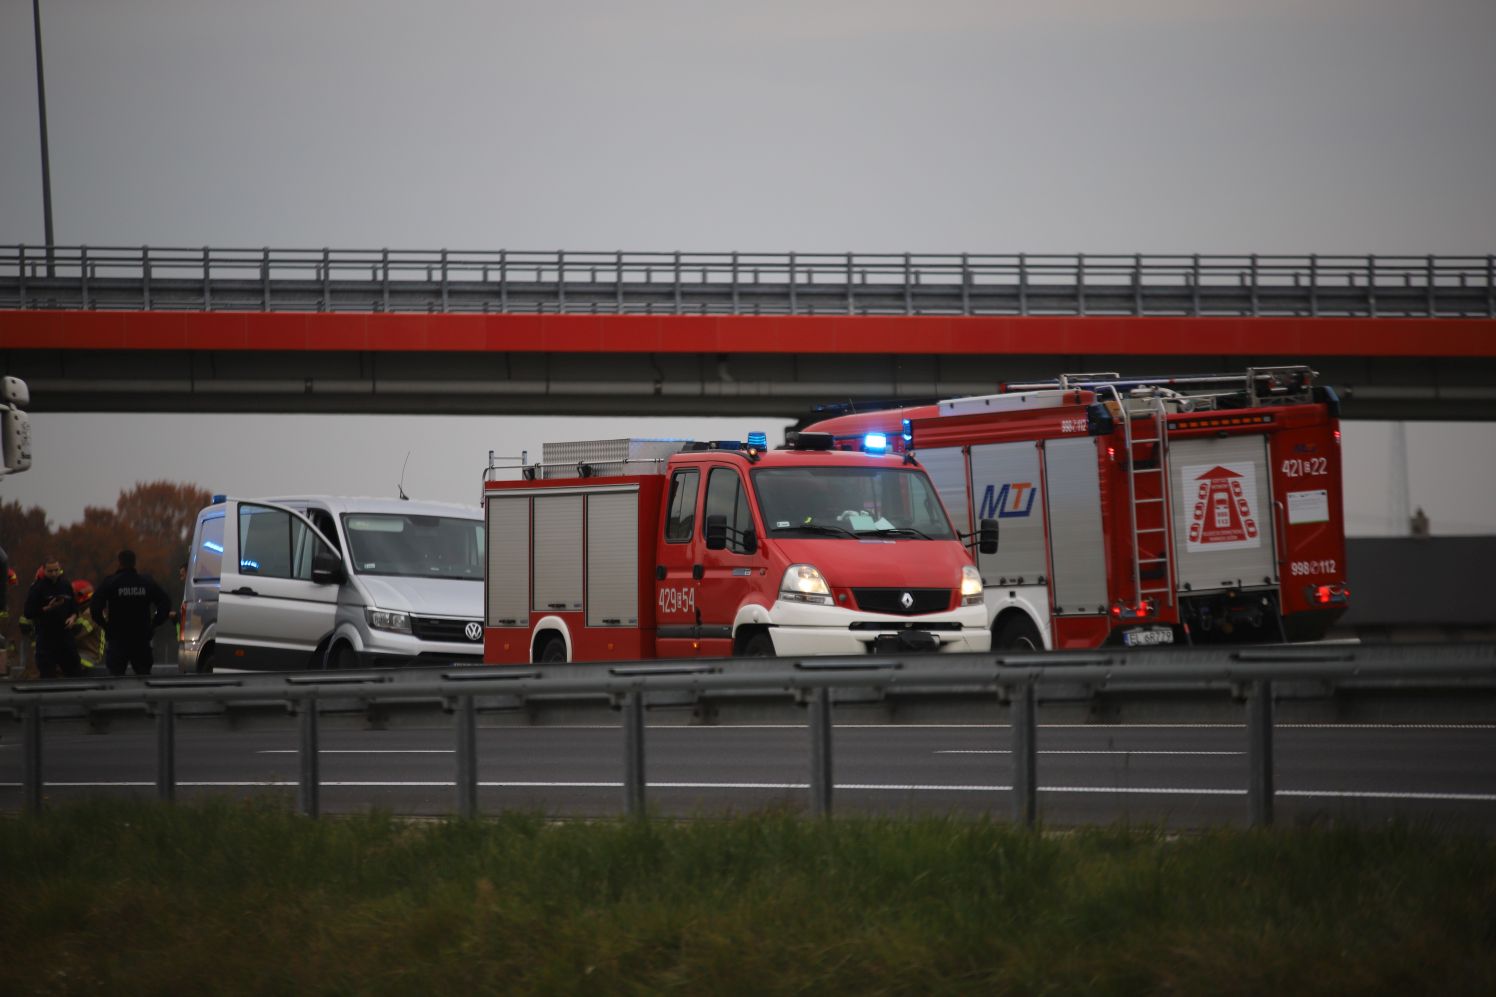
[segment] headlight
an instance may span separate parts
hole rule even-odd
[[[403,633],[411,633],[410,616],[404,612],[368,608],[367,613],[368,623],[372,628]]]
[[[966,606],[983,604],[983,582],[978,569],[971,565],[963,565],[960,589],[962,598],[961,605]]]
[[[783,600],[820,605],[831,605],[833,601],[830,589],[821,573],[811,564],[796,564],[789,567],[786,571],[781,582],[779,597]]]

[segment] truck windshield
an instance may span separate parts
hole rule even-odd
[[[878,537],[941,540],[956,538],[948,519],[925,473],[912,467],[822,467],[760,468],[750,472],[767,530],[772,534],[855,538]]]
[[[486,528],[481,520],[408,514],[345,514],[342,518],[348,542],[348,561],[356,572],[372,575],[448,578],[482,580]]]

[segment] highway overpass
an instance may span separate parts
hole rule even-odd
[[[822,403],[909,400],[987,393],[1003,382],[1052,377],[1062,371],[1241,372],[1246,366],[1308,363],[1344,395],[1347,418],[1496,419],[1496,257],[1240,256],[536,252],[59,247],[0,246],[0,371],[29,381],[36,411],[152,411],[799,415]]]

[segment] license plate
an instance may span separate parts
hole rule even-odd
[[[1174,643],[1174,634],[1172,629],[1160,627],[1127,631],[1123,635],[1123,643],[1128,646],[1147,646],[1169,644]]]

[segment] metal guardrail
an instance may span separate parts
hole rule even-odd
[[[0,247],[0,307],[29,309],[714,315],[1035,315],[1496,317],[1496,256],[999,254],[487,251],[66,246],[47,248],[21,244]]]
[[[685,694],[700,697],[758,691],[790,695],[809,706],[811,811],[828,816],[832,809],[832,690],[933,691],[978,698],[995,696],[1009,705],[1014,769],[1011,816],[1015,822],[1031,826],[1037,818],[1037,693],[1048,686],[1132,689],[1227,686],[1245,703],[1249,765],[1248,804],[1253,825],[1269,825],[1273,818],[1274,683],[1387,679],[1408,683],[1409,690],[1436,679],[1496,679],[1496,644],[1318,646],[940,656],[904,658],[827,658],[761,663],[756,669],[743,662],[649,663],[525,670],[473,667],[457,669],[148,678],[93,685],[76,682],[22,683],[0,690],[0,713],[23,719],[23,780],[25,809],[39,813],[43,799],[44,720],[60,711],[134,705],[153,710],[157,734],[157,792],[162,801],[175,799],[175,723],[179,704],[282,703],[300,719],[299,810],[312,817],[320,814],[319,719],[330,703],[351,700],[370,706],[390,702],[434,704],[454,716],[457,812],[466,818],[477,815],[476,719],[481,699],[521,702],[530,697],[570,700],[605,697],[623,709],[624,809],[632,816],[645,815],[645,709],[647,697]]]

